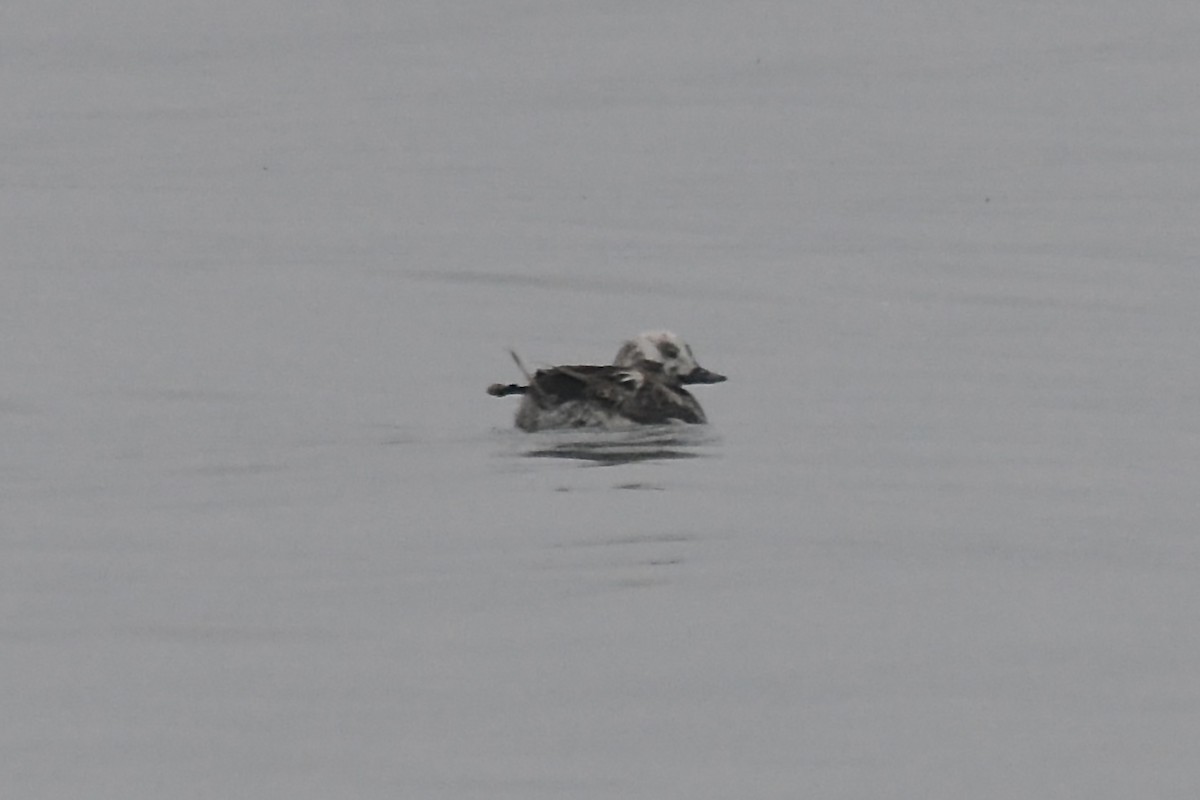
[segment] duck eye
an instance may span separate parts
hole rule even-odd
[[[658,346],[659,351],[664,358],[671,359],[678,357],[679,353],[678,347],[674,344],[670,342],[660,342]]]

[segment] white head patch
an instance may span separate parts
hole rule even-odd
[[[677,335],[668,331],[648,331],[640,334],[622,345],[614,361],[614,366],[627,367],[634,367],[643,362],[650,362],[661,365],[662,371],[668,378],[677,378],[691,374],[698,366],[690,347]]]

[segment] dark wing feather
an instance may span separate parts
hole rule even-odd
[[[604,384],[621,370],[611,366],[575,365],[557,367],[539,370],[533,375],[533,385],[537,388],[536,396],[544,398],[553,398],[554,402],[560,403],[575,400],[603,400],[605,392],[600,391]]]
[[[659,423],[673,419],[692,424],[702,424],[706,422],[706,418],[698,403],[690,393],[678,387],[673,387],[662,381],[647,381],[645,385],[622,406],[622,413],[634,421],[646,424]]]

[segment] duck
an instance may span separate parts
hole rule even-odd
[[[491,384],[486,391],[494,397],[522,395],[515,419],[516,427],[528,432],[562,428],[586,428],[617,429],[640,425],[655,425],[673,423],[706,424],[707,418],[700,404],[684,386],[724,382],[727,376],[702,368],[697,362],[690,346],[672,331],[656,330],[641,333],[621,345],[611,365],[565,365],[540,369],[530,374],[514,351],[509,352],[526,378],[527,384]]]

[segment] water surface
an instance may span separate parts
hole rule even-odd
[[[622,797],[1194,797],[1200,544],[1196,254],[1200,157],[1194,20],[1173,3],[916,6],[672,3],[637,10],[548,4],[365,3],[335,11],[273,0],[155,7],[127,0],[92,10],[10,2],[3,37],[6,150],[0,188],[7,249],[0,282],[5,384],[0,391],[0,587],[6,795],[17,797]],[[489,382],[516,380],[507,347],[534,364],[607,362],[628,335],[662,326],[677,330],[727,383],[695,390],[714,424],[616,434],[522,433],[510,428],[515,402],[485,395]]]

